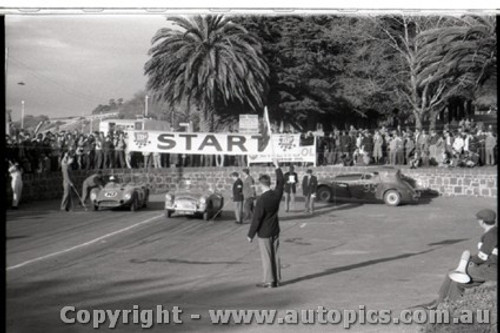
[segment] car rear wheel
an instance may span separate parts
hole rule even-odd
[[[97,205],[93,205],[93,209],[94,211],[98,211],[99,210],[99,206]]]
[[[390,206],[396,206],[400,205],[401,201],[401,196],[399,192],[395,190],[388,190],[384,195],[384,203]]]
[[[317,193],[317,200],[320,202],[327,202],[331,200],[332,196],[331,191],[328,187],[324,186],[322,186],[318,188]]]
[[[137,198],[135,196],[134,199],[133,199],[131,204],[130,205],[130,211],[135,212],[137,210],[138,206]]]
[[[172,210],[166,210],[165,212],[165,216],[166,218],[170,218],[172,216],[173,212]]]

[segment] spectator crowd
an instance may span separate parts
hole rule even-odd
[[[397,165],[407,165],[414,168],[434,166],[447,167],[472,167],[486,165],[495,165],[497,161],[497,142],[496,133],[491,126],[484,128],[470,120],[463,120],[455,127],[446,126],[442,131],[411,130],[399,127],[392,129],[382,127],[375,130],[357,129],[352,126],[347,130],[335,130],[330,133],[318,132],[301,134],[301,141],[303,145],[313,144],[316,138],[317,165],[345,165],[343,166],[382,164]],[[152,168],[218,166],[246,166],[245,156],[229,156],[185,155],[175,154],[130,152],[127,146],[127,134],[119,131],[106,134],[104,132],[82,133],[77,131],[69,132],[62,131],[31,134],[25,130],[13,135],[6,135],[6,152],[8,160],[19,165],[24,173],[43,173],[60,170],[62,154],[67,151],[74,156],[73,169],[88,170],[112,168]]]
[[[413,131],[408,128],[402,129],[401,127],[391,130],[384,127],[373,131],[355,128],[351,126],[349,130],[335,130],[331,133],[322,133],[317,138],[318,165],[334,165],[338,164],[346,166],[378,164],[401,165],[407,165],[412,168],[436,166],[441,167],[473,167],[487,165],[495,165],[497,161],[497,141],[496,134],[491,125],[485,129],[469,120],[462,120],[456,128],[446,125],[442,131],[430,130],[429,132],[417,129]]]

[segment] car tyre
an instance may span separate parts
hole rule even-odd
[[[173,211],[171,210],[166,210],[165,212],[165,216],[168,220],[169,217],[170,219],[173,213]]]
[[[394,190],[389,190],[385,192],[384,197],[384,201],[386,205],[396,207],[394,206],[399,206],[401,202],[401,195],[398,191]]]
[[[130,210],[131,212],[135,212],[137,210],[138,206],[137,197],[134,197],[130,206]]]
[[[95,211],[99,211],[99,206],[97,205],[93,205],[93,210]]]
[[[317,200],[320,202],[328,202],[332,199],[332,195],[331,191],[328,187],[324,186],[322,186],[318,188],[317,193]]]
[[[205,211],[203,214],[203,220],[208,221],[209,219],[209,215],[208,211]]]

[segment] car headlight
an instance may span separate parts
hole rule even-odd
[[[204,197],[200,198],[199,203],[201,204],[205,204],[206,203],[206,199],[207,198]]]
[[[94,192],[93,191],[90,195],[90,197],[91,201],[95,201],[97,197],[97,194]]]
[[[131,199],[132,195],[129,191],[128,193],[125,194],[123,198],[124,200],[128,200]]]

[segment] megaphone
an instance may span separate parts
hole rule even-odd
[[[470,252],[466,249],[462,254],[459,264],[456,270],[449,272],[448,276],[452,280],[458,283],[464,284],[470,282],[471,279],[467,273],[466,270],[470,257]]]

